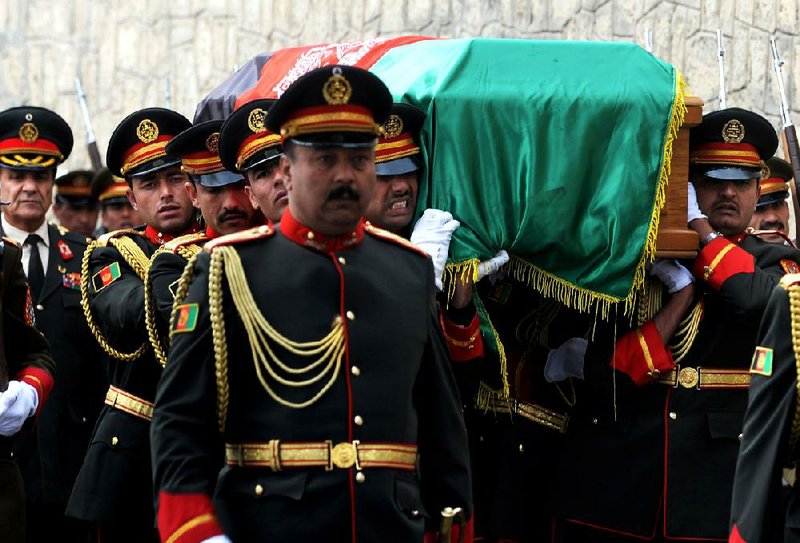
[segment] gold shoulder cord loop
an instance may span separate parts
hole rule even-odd
[[[673,357],[673,361],[678,364],[685,358],[693,344],[697,336],[704,312],[704,305],[702,297],[681,321],[669,345]]]
[[[107,241],[119,250],[121,255],[141,278],[140,271],[136,269],[141,266],[141,260],[149,262],[139,247],[131,239],[123,238],[128,242],[133,245],[138,253],[132,251],[129,245],[122,243],[125,253],[117,245],[118,238],[101,239],[90,243],[83,255],[81,263],[81,305],[88,325],[98,343],[105,352],[111,356],[122,361],[132,361],[142,356],[147,348],[149,342],[144,342],[141,346],[131,353],[123,353],[110,345],[97,325],[91,310],[89,298],[89,259],[94,249],[105,246]],[[146,264],[143,272],[146,277]]]
[[[327,335],[317,341],[297,342],[286,338],[267,321],[259,309],[250,291],[240,258],[234,247],[223,246],[214,248],[211,260],[219,259],[219,267],[223,265],[234,304],[246,330],[256,373],[263,388],[277,403],[289,408],[300,409],[312,405],[328,391],[338,376],[345,353],[344,326],[341,316],[336,316]],[[320,390],[307,400],[300,402],[293,402],[282,397],[272,388],[263,373],[263,369],[275,381],[282,385],[293,388],[303,388],[320,382],[326,375],[331,375]],[[294,368],[286,364],[277,356],[270,343],[275,344],[290,353],[303,358],[317,358],[305,366]],[[213,323],[222,321],[221,278],[214,277],[221,283],[210,284],[209,297],[219,298],[217,308],[212,307],[212,329],[217,333]],[[315,370],[317,374],[305,379],[298,378]],[[219,343],[224,342],[224,325],[219,334]],[[217,335],[215,335],[215,351],[219,357],[217,350]],[[289,376],[284,378],[278,371]]]
[[[225,332],[225,323],[222,302],[222,280],[223,256],[217,248],[211,255],[209,270],[209,308],[212,331],[213,347],[215,358],[215,372],[217,387],[217,405],[219,429],[221,433],[225,431],[227,412],[229,400],[228,361],[227,342]]]
[[[650,278],[646,278],[643,285],[643,290],[637,302],[637,318],[639,327],[649,320],[661,309],[663,293],[663,285],[660,281]]]
[[[788,455],[793,455],[796,447],[800,438],[800,285],[792,285],[788,287],[788,294],[790,306],[791,324],[791,335],[796,367],[797,376],[795,385],[797,392],[795,400],[795,412],[789,435],[789,442]]]

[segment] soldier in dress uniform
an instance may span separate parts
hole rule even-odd
[[[56,536],[76,539],[86,534],[86,528],[66,519],[64,513],[73,482],[80,468],[98,412],[104,389],[105,373],[98,349],[92,347],[91,333],[85,323],[80,306],[80,262],[88,241],[85,236],[46,223],[46,214],[51,204],[56,167],[71,153],[73,141],[71,129],[62,118],[50,110],[26,106],[0,111],[0,200],[11,202],[2,211],[2,233],[22,245],[22,264],[31,287],[31,300],[38,328],[48,339],[52,356],[58,368],[58,380],[34,431],[18,436],[14,442],[14,448],[25,482],[28,519],[27,541],[52,541]],[[82,188],[80,181],[63,185]]]
[[[218,150],[220,131],[223,121],[211,120],[194,125],[171,140],[166,147],[167,154],[181,159],[182,169],[190,177],[185,186],[195,207],[201,211],[206,227],[204,231],[179,237],[165,244],[154,253],[149,270],[145,307],[150,340],[157,357],[162,364],[166,363],[169,323],[175,296],[179,287],[180,278],[189,260],[200,251],[205,243],[212,239],[264,223],[264,218],[260,211],[252,206],[245,190],[247,183],[241,174],[227,171],[221,163]]]
[[[778,157],[773,157],[766,161],[766,165],[760,182],[761,194],[749,226],[761,232],[760,237],[766,241],[782,244],[787,243],[792,243],[788,236],[789,228],[789,207],[788,200],[790,191],[789,184],[793,177],[793,170],[789,163]]]
[[[245,104],[232,113],[225,122],[220,132],[219,143],[219,151],[223,165],[229,172],[241,172],[248,181],[247,192],[254,208],[261,210],[266,218],[274,223],[279,221],[288,203],[288,197],[279,163],[282,152],[280,136],[268,130],[265,125],[266,114],[276,101],[271,99],[258,99]]]
[[[428,257],[397,236],[366,225],[361,217],[374,189],[374,141],[392,105],[387,87],[372,74],[352,66],[325,66],[303,75],[282,95],[267,117],[267,128],[282,135],[285,155],[280,164],[289,190],[289,205],[276,228],[267,225],[210,241],[196,261],[188,296],[176,307],[169,360],[158,391],[152,433],[156,483],[159,489],[159,527],[163,541],[400,541],[422,541],[425,530],[437,527],[444,507],[460,508],[469,520],[471,505],[466,437],[454,381],[439,324],[432,268]],[[227,466],[218,475],[217,462],[223,455]]]
[[[22,247],[8,237],[0,239],[0,304],[2,308],[2,325],[0,329],[0,489],[0,533],[6,543],[24,543],[26,539],[26,519],[24,482],[12,448],[12,437],[31,428],[40,414],[54,385],[55,364],[50,355],[45,337],[34,326],[34,315],[29,288],[23,270],[21,257]]]
[[[563,541],[575,542],[682,539],[723,540],[727,537],[733,479],[750,379],[749,368],[759,322],[773,288],[788,269],[797,268],[798,252],[790,247],[768,243],[745,232],[759,196],[759,180],[763,162],[774,154],[778,141],[770,122],[758,115],[735,107],[706,114],[701,125],[691,130],[688,225],[699,234],[701,248],[695,260],[687,263],[696,281],[696,300],[678,267],[668,261],[655,264],[672,296],[655,316],[627,334],[600,334],[586,355],[586,381],[570,423],[554,501],[565,520]]]
[[[61,226],[86,238],[93,237],[96,228],[98,216],[98,203],[91,190],[91,181],[95,172],[84,170],[74,170],[55,179],[55,185],[56,189],[53,207],[53,213]]]
[[[128,185],[125,179],[113,175],[106,167],[97,172],[92,180],[92,195],[99,202],[100,210],[101,227],[97,231],[98,236],[115,230],[133,228],[142,224],[143,222],[138,211],[134,209],[129,200],[127,193]]]
[[[144,309],[144,286],[151,255],[163,244],[178,236],[197,231],[192,204],[184,185],[189,178],[181,171],[180,160],[166,156],[165,146],[173,138],[192,124],[178,113],[163,108],[148,108],[132,113],[117,126],[109,142],[107,163],[111,173],[127,180],[129,199],[147,224],[141,229],[118,230],[104,235],[90,245],[83,260],[81,290],[84,312],[97,341],[110,356],[110,387],[84,463],[77,480],[68,507],[68,515],[95,523],[101,541],[128,542],[156,541],[149,453],[149,428],[155,391],[162,370],[148,342]]]
[[[750,368],[751,382],[733,491],[730,543],[769,543],[773,542],[796,543],[800,541],[800,504],[797,483],[791,488],[788,503],[783,499],[782,467],[796,467],[800,456],[798,441],[800,434],[800,416],[798,394],[800,354],[796,347],[800,332],[800,274],[789,274],[783,278],[773,292],[764,314]]]

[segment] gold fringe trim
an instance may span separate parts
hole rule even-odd
[[[528,285],[545,297],[555,299],[569,308],[596,315],[607,321],[611,308],[624,301],[624,314],[633,317],[636,309],[637,297],[645,282],[647,264],[654,261],[657,248],[657,238],[661,212],[666,201],[666,191],[670,176],[674,143],[677,139],[687,111],[685,100],[688,88],[682,73],[675,68],[675,94],[664,144],[658,176],[656,191],[643,252],[635,268],[632,285],[626,297],[620,298],[596,292],[576,285],[513,255],[507,267],[512,277]],[[444,277],[447,283],[447,300],[451,299],[455,292],[456,280],[472,277],[473,281],[477,280],[478,259],[470,259],[465,261],[448,263],[445,268]],[[473,296],[481,318],[492,330],[500,359],[504,397],[509,397],[507,366],[503,345],[482,304],[478,306],[479,296]]]

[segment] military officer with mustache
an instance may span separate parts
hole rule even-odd
[[[789,227],[789,183],[793,177],[793,171],[789,163],[778,157],[773,157],[766,161],[766,167],[760,181],[761,195],[756,205],[756,209],[750,222],[750,226],[757,231],[762,239],[774,243],[792,243],[788,237]]]

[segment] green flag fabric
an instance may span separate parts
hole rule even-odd
[[[674,67],[631,43],[477,39],[424,40],[391,49],[369,69],[383,79],[397,100],[414,104],[427,113],[421,141],[427,162],[427,181],[420,184],[418,214],[428,207],[448,210],[462,223],[451,242],[448,269],[450,284],[457,273],[476,273],[478,263],[505,248],[512,256],[510,272],[543,294],[578,309],[606,314],[613,303],[630,302],[643,281],[645,264],[654,257],[659,214],[664,202],[672,145],[685,115],[683,77]]]

